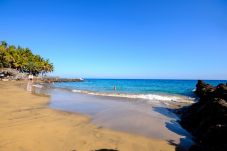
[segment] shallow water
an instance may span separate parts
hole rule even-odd
[[[168,105],[176,103],[193,103],[195,98],[193,91],[194,92],[197,81],[195,80],[166,80],[136,79],[87,79],[82,82],[68,82],[56,83],[52,85],[54,87],[67,89],[73,92],[86,94],[98,96],[106,96],[122,98],[142,99],[151,104],[158,103],[162,103]],[[219,84],[220,82],[225,83],[227,81],[221,80],[208,80],[205,82],[215,85]]]
[[[49,106],[52,108],[72,112],[80,113],[91,117],[91,122],[99,127],[102,127],[124,132],[143,136],[153,138],[165,140],[170,141],[174,143],[182,145],[184,147],[190,146],[192,142],[190,134],[186,131],[177,123],[178,117],[173,113],[168,110],[164,104],[156,103],[151,104],[147,104],[145,100],[139,99],[119,98],[115,97],[97,96],[91,95],[78,93],[74,93],[68,90],[61,89],[55,88],[42,91],[40,88],[36,88],[40,94],[44,92],[49,94],[51,100]]]
[[[193,143],[191,135],[179,125],[177,116],[168,109],[171,105],[182,103],[180,104],[192,103],[194,100],[189,97],[193,97],[193,89],[195,88],[196,80],[106,80],[101,80],[89,79],[84,82],[64,83],[56,83],[52,85],[47,85],[47,89],[45,85],[34,85],[35,89],[35,93],[44,93],[50,95],[50,102],[49,107],[65,111],[80,113],[88,116],[91,118],[91,122],[99,127],[102,127],[147,137],[165,140],[174,144],[178,144],[183,148],[188,148]],[[208,81],[208,83],[215,85],[222,81]],[[112,85],[116,86],[118,90],[112,90]]]
[[[162,79],[164,80],[152,79],[85,79],[85,81],[81,82],[67,82],[57,83],[56,82],[55,87],[66,88],[77,91],[84,91],[95,92],[104,93],[137,94],[143,94],[147,96],[147,94],[177,94],[187,96],[193,96],[193,91],[197,82],[197,80],[168,80]],[[209,83],[213,85],[216,85],[220,83],[226,83],[227,81],[225,80],[206,80],[206,83]]]

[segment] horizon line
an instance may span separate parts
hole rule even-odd
[[[183,79],[179,78],[96,78],[86,77],[82,79],[98,79],[102,80],[100,79],[115,80],[214,80],[227,81],[227,79],[200,79],[202,78],[194,79],[189,79],[191,78],[186,79],[182,78]]]

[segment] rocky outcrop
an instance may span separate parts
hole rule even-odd
[[[81,82],[85,80],[81,78],[57,78],[47,77],[49,78],[44,78],[40,80],[47,83],[58,82]]]
[[[196,86],[195,94],[199,97],[199,101],[188,107],[182,110],[181,115],[181,119],[180,124],[191,133],[195,138],[196,144],[189,149],[192,151],[227,151],[227,84],[220,84],[215,87],[205,83],[203,81],[199,80]]]
[[[22,78],[23,73],[20,73],[18,70],[10,68],[0,68],[0,81],[2,79],[4,81],[14,80],[18,80]]]
[[[3,74],[5,75],[3,76],[14,76],[18,74],[20,72],[18,70],[10,68],[0,68],[0,73]]]

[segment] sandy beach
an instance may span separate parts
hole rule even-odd
[[[96,126],[90,123],[90,119],[83,115],[55,110],[48,107],[49,101],[49,97],[45,96],[38,96],[30,93],[18,86],[24,82],[0,82],[0,125],[0,150],[29,151],[87,151],[105,149],[114,149],[122,151],[170,151],[175,150],[175,147],[163,140],[148,138],[131,134],[115,131]]]

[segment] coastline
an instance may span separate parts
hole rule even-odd
[[[87,151],[91,150],[108,149],[138,151],[163,150],[168,151],[175,150],[175,146],[171,145],[166,141],[157,139],[147,138],[140,136],[111,130],[96,126],[90,123],[90,120],[87,116],[75,113],[71,113],[52,109],[48,107],[49,102],[49,98],[45,96],[38,96],[30,93],[18,87],[18,84],[22,84],[25,82],[0,82],[0,93],[1,115],[0,124],[1,122],[0,131],[1,135],[0,140],[0,150],[30,150],[28,151],[37,150],[53,150],[57,151],[68,150]]]
[[[155,102],[151,103],[147,103],[145,100],[137,99],[114,97],[93,95],[77,93],[72,92],[67,89],[50,88],[47,92],[51,95],[49,107],[60,110],[65,111],[71,112],[78,113],[89,116],[92,124],[113,130],[134,134],[146,137],[169,141],[170,139],[174,144],[178,144],[182,147],[187,147],[190,143],[191,138],[189,134],[181,127],[177,121],[179,118],[170,110],[173,110],[180,107],[182,105],[178,104],[168,106]]]

